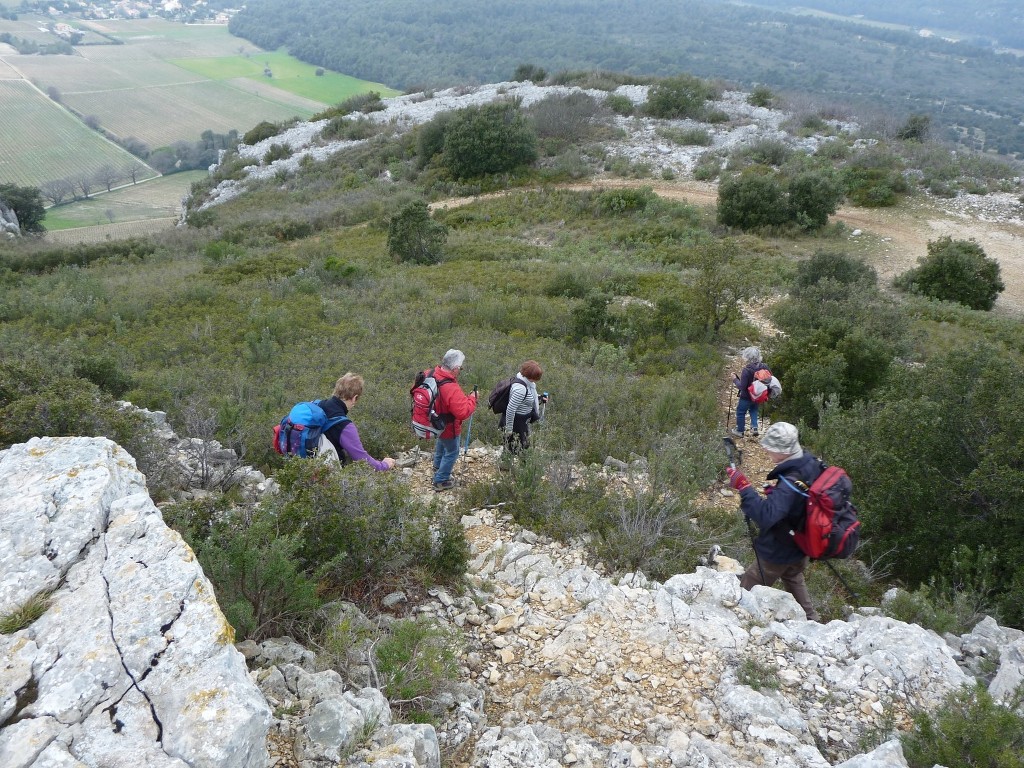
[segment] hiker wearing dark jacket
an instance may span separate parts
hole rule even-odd
[[[513,379],[509,391],[509,399],[506,408],[499,421],[499,427],[504,435],[505,445],[510,453],[516,454],[529,447],[530,424],[539,420],[539,406],[544,397],[537,393],[537,385],[542,375],[542,368],[536,361],[528,360],[521,365],[519,371]]]
[[[746,418],[749,411],[751,431],[754,437],[759,436],[758,426],[759,405],[752,402],[749,388],[753,381],[755,372],[768,368],[763,362],[760,350],[756,347],[751,346],[742,350],[741,355],[744,362],[744,366],[739,375],[733,374],[733,384],[738,388],[738,399],[736,409],[736,427],[730,432],[739,437],[744,437]]]
[[[336,452],[339,460],[343,465],[353,461],[364,461],[378,471],[385,471],[394,467],[395,459],[387,457],[379,461],[373,458],[363,447],[355,424],[350,419],[334,425],[324,432],[320,443],[325,439]],[[361,376],[351,373],[347,373],[336,382],[332,396],[319,403],[329,420],[342,416],[347,416],[361,396],[364,388],[364,381]]]
[[[741,495],[741,511],[758,525],[760,532],[754,541],[755,561],[741,577],[741,586],[748,590],[759,583],[771,587],[781,578],[785,590],[791,593],[803,609],[808,619],[818,621],[803,575],[810,560],[796,544],[790,532],[798,528],[806,517],[806,498],[794,487],[779,479],[801,480],[809,487],[822,471],[820,460],[800,447],[797,428],[787,422],[776,422],[767,429],[760,443],[775,464],[766,479],[776,483],[764,487],[765,496],[760,496],[743,473],[730,467],[727,471],[730,483]]]
[[[456,381],[465,363],[465,354],[456,349],[449,349],[444,356],[440,365],[433,369],[433,374],[439,388],[434,408],[447,422],[444,431],[437,437],[433,461],[434,472],[433,482],[435,490],[440,491],[447,490],[455,485],[451,477],[459,452],[459,439],[462,423],[471,417],[477,406],[477,395],[475,391],[466,396]]]

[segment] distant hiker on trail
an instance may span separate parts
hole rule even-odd
[[[462,423],[471,417],[477,407],[477,395],[476,390],[467,396],[458,385],[457,379],[465,364],[465,354],[458,349],[449,349],[445,354],[440,365],[433,370],[433,376],[437,382],[438,392],[434,408],[446,421],[445,429],[437,437],[433,460],[434,475],[433,482],[435,491],[443,491],[454,487],[455,482],[451,477],[459,452],[459,439]]]
[[[791,593],[803,609],[809,620],[818,621],[818,615],[814,608],[804,580],[804,572],[810,559],[795,543],[791,531],[799,528],[806,515],[806,500],[793,485],[780,481],[781,476],[810,485],[822,471],[819,459],[801,448],[796,427],[786,422],[776,422],[767,429],[760,443],[775,464],[766,478],[777,483],[764,486],[764,497],[758,494],[744,474],[731,466],[727,470],[730,486],[740,492],[742,511],[748,520],[753,520],[760,530],[753,543],[756,562],[749,567],[741,578],[741,586],[748,590],[758,584],[772,586],[781,578],[786,591]]]
[[[751,346],[742,350],[741,355],[745,365],[739,375],[733,373],[733,384],[738,388],[738,399],[736,409],[736,426],[730,433],[742,438],[745,432],[746,418],[749,411],[751,432],[756,438],[759,434],[758,425],[759,405],[753,402],[749,389],[754,380],[756,371],[769,370],[762,360],[761,351],[756,347]]]
[[[519,371],[512,379],[508,394],[508,403],[499,421],[499,427],[502,431],[506,448],[513,456],[529,447],[530,424],[540,419],[540,405],[546,401],[546,396],[537,393],[537,384],[540,380],[543,372],[541,367],[536,361],[527,360],[520,366]]]
[[[379,461],[373,458],[363,447],[355,424],[350,420],[345,420],[326,430],[321,438],[318,456],[329,458],[332,450],[339,461],[344,464],[356,461],[364,461],[378,471],[392,470],[396,461],[389,456]],[[362,376],[349,372],[338,379],[331,397],[320,401],[321,407],[329,419],[348,415],[363,393],[364,381]]]

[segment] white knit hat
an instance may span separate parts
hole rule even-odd
[[[802,448],[799,442],[798,431],[794,425],[786,422],[774,422],[765,432],[760,441],[760,445],[766,450],[783,454],[791,455],[801,452]]]

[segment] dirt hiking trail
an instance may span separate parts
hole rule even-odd
[[[899,207],[874,209],[847,206],[841,208],[830,220],[843,222],[852,233],[847,239],[838,241],[822,241],[822,248],[843,246],[850,253],[860,256],[877,270],[881,284],[886,285],[897,275],[915,266],[920,258],[927,256],[927,243],[947,235],[957,239],[977,241],[987,255],[998,261],[1006,288],[997,300],[996,311],[1016,316],[1024,315],[1024,222],[1019,209],[1010,217],[964,211],[956,202],[918,196],[902,201]],[[717,184],[688,180],[667,181],[602,178],[591,182],[565,185],[561,188],[580,191],[602,188],[649,186],[658,196],[710,208],[717,204]],[[457,207],[481,200],[524,191],[520,189],[474,197],[454,198],[432,203],[431,209]]]

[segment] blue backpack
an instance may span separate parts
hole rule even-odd
[[[274,429],[274,449],[278,454],[304,457],[315,456],[322,434],[333,426],[351,421],[347,416],[338,416],[330,420],[319,404],[320,400],[297,403]]]

